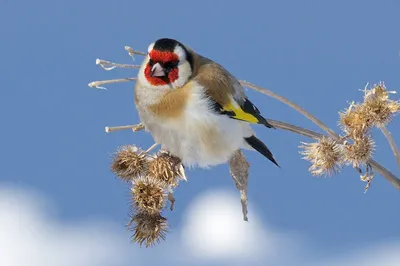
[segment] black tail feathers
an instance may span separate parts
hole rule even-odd
[[[267,158],[272,162],[279,167],[280,167],[274,158],[272,153],[268,148],[263,142],[253,135],[253,136],[246,138],[244,138],[249,145],[257,151]]]

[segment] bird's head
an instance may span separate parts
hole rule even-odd
[[[148,54],[142,66],[141,74],[150,87],[154,87],[162,89],[167,88],[175,88],[182,87],[191,78],[193,70],[193,53],[186,48],[183,44],[173,39],[164,38],[156,41],[149,45],[148,50]]]

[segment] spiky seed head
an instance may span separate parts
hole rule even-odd
[[[337,141],[332,138],[328,137],[321,137],[317,142],[311,143],[302,143],[303,145],[299,147],[304,149],[300,154],[304,155],[303,159],[310,161],[312,164],[309,170],[312,174],[316,176],[320,176],[324,175],[329,176],[336,173],[340,170],[342,163],[342,149],[341,145]]]
[[[144,176],[146,177],[141,177],[135,180],[132,188],[131,189],[132,194],[132,198],[134,206],[144,212],[151,213],[159,213],[164,206],[164,198],[166,197],[165,188],[164,184],[150,176]]]
[[[367,88],[368,84],[367,85],[363,91],[364,91],[364,101],[368,100],[371,96],[375,98],[375,97],[380,99],[384,101],[389,99],[389,94],[394,94],[397,92],[393,91],[388,91],[386,88],[385,84],[382,82],[381,83],[373,85],[370,89]]]
[[[360,168],[361,166],[365,165],[368,160],[372,157],[375,148],[375,144],[370,134],[365,134],[367,135],[360,136],[351,140],[352,143],[347,142],[344,146],[343,151],[343,159],[347,165],[351,165],[356,168]]]
[[[387,125],[392,119],[395,113],[399,112],[400,108],[400,102],[389,99],[389,93],[395,93],[393,92],[388,92],[383,84],[380,84],[375,86],[369,90],[365,89],[364,102],[362,105],[363,111],[370,121],[369,122],[372,126],[381,127]]]
[[[132,238],[132,242],[137,242],[141,246],[145,243],[146,248],[154,245],[155,244],[160,242],[161,240],[165,240],[168,229],[167,219],[163,217],[160,213],[155,213],[151,214],[143,212],[137,212],[131,219],[130,223],[128,225],[128,229],[134,232]]]
[[[361,104],[355,104],[353,101],[346,110],[339,112],[340,119],[340,123],[344,131],[347,135],[352,136],[357,136],[365,134],[371,126],[369,119],[366,112]]]
[[[111,166],[111,171],[113,172],[124,181],[130,181],[142,175],[144,175],[147,170],[148,166],[148,161],[146,157],[146,153],[137,147],[133,145],[128,145],[119,148],[117,152],[114,155]]]
[[[177,186],[177,177],[180,177],[181,175],[180,171],[181,161],[178,157],[176,157],[165,151],[161,151],[155,155],[153,159],[149,161],[149,169],[148,174],[153,178],[173,187]]]

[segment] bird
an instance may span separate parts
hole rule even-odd
[[[221,65],[210,59],[197,53],[193,49],[177,40],[169,38],[160,38],[149,45],[144,59],[139,69],[134,90],[134,100],[139,117],[147,132],[151,134],[155,142],[161,145],[162,149],[179,158],[184,166],[206,168],[217,165],[227,163],[236,151],[240,149],[257,151],[277,166],[280,167],[269,148],[256,136],[251,126],[253,124],[261,124],[268,128],[274,128],[261,114],[258,108],[248,99],[242,86],[236,78]]]

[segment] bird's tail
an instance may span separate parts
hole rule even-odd
[[[263,142],[253,135],[250,137],[244,138],[247,143],[248,144],[254,149],[260,153],[272,162],[279,167],[280,167],[274,158],[272,153],[268,148]]]

